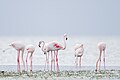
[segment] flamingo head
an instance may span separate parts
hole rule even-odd
[[[40,43],[38,46],[41,48]]]
[[[41,43],[44,41],[40,41],[38,46],[41,48]]]
[[[83,45],[82,43],[80,47],[83,47]]]
[[[64,39],[67,40],[68,39],[67,34],[64,34]]]
[[[10,45],[8,46],[15,47],[15,45],[13,44],[8,44]]]
[[[9,44],[9,46],[12,46],[12,44]]]

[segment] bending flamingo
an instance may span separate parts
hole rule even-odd
[[[81,58],[84,52],[83,44],[76,44],[74,48],[75,52],[75,62],[76,66],[79,66],[81,67]],[[78,64],[79,61],[79,65]],[[78,59],[79,57],[79,60]]]
[[[29,60],[30,60],[30,72],[32,72],[32,56],[35,50],[35,47],[33,45],[30,44],[30,45],[28,45],[26,46],[26,50],[27,50],[27,57],[26,57],[26,67],[28,72],[28,56],[29,56]],[[30,55],[30,56],[29,55]]]
[[[24,67],[23,71],[25,71],[25,65],[23,57],[24,52],[25,48],[25,45],[21,42],[13,42],[8,46],[12,46],[15,50],[16,49],[18,53],[17,61],[18,67],[18,72],[20,72],[20,52],[23,52],[21,54],[21,58],[23,63],[23,67]]]
[[[100,70],[101,59],[102,53],[103,55],[104,67],[105,70],[105,54],[106,44],[104,42],[100,42],[99,44],[98,42],[98,46],[100,53],[100,55],[96,63],[96,72],[98,69],[98,62],[99,64],[99,68]]]
[[[46,46],[44,42],[42,43],[44,43],[42,48],[43,52],[46,53],[50,51],[55,51],[54,52],[54,56],[56,56],[56,59],[57,71],[59,71],[58,58],[58,50],[65,50],[66,48],[66,44],[67,36],[68,35],[64,34],[64,46],[63,46],[55,41],[53,41],[46,44]],[[45,45],[45,48],[44,46]],[[51,52],[51,53],[52,53],[53,52]]]

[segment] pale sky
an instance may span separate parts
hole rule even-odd
[[[0,36],[16,36],[20,35],[25,36],[29,35],[30,36],[35,36],[48,35],[46,36],[53,35],[51,36],[58,35],[62,35],[65,33],[69,34],[69,35],[88,36],[120,36],[120,0],[0,0]]]

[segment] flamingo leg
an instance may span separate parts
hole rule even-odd
[[[18,51],[18,55],[17,59],[18,65],[18,72],[20,72],[20,51]]]
[[[47,64],[46,66],[47,60],[47,54],[44,55],[46,55],[46,59],[44,69],[45,72],[46,68]]]
[[[56,55],[54,50],[54,72],[55,70],[55,55]]]
[[[105,64],[105,49],[103,55],[104,55],[103,59],[104,63],[104,69],[106,69]]]
[[[77,68],[78,65],[78,57],[76,55],[75,60],[75,64]]]
[[[101,58],[100,56],[99,63],[99,69],[100,71],[101,63]]]
[[[58,51],[56,51],[56,57],[57,69],[57,73],[59,70],[58,59]]]
[[[30,62],[30,72],[32,72],[32,54],[33,54],[32,52],[29,58]]]
[[[22,56],[21,54],[22,58],[23,66],[23,71],[25,71],[25,63],[23,58],[24,50],[22,50]]]
[[[100,55],[96,63],[96,72],[98,69],[98,62],[100,64],[101,63],[101,56],[102,52],[100,50]],[[99,62],[100,60],[100,63]],[[99,66],[100,66],[100,65],[99,65]]]
[[[26,63],[27,73],[28,71],[28,63],[27,58],[28,60],[28,52],[27,55],[26,59]]]
[[[49,72],[49,53],[48,51],[48,55],[47,64],[47,69]]]
[[[52,50],[51,53],[51,72],[52,70],[53,59]]]
[[[81,69],[81,57],[79,57],[79,66]]]

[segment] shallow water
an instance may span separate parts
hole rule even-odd
[[[29,73],[25,72],[20,73],[14,72],[4,71],[0,71],[0,80],[2,80],[6,79],[4,80],[8,79],[6,80],[13,79],[17,80],[24,79],[28,79],[33,80],[31,79],[38,80],[36,79],[47,80],[64,80],[62,79],[66,80],[70,79],[71,80],[119,80],[120,78],[120,70],[104,70],[106,71],[102,70],[97,72],[92,70],[81,70],[79,71],[62,71],[58,72],[44,71],[35,71],[35,72],[33,71],[32,73],[28,72]]]
[[[95,70],[95,66],[83,66],[80,68],[81,67],[71,66],[59,66],[60,71],[74,71],[87,70],[93,70],[94,71]],[[12,71],[17,72],[17,65],[0,65],[0,71]],[[49,69],[46,68],[45,70],[44,67],[46,66],[42,65],[33,65],[33,71],[40,71],[38,70],[42,71],[46,70],[47,71],[52,69],[50,67],[52,66],[49,66]],[[120,70],[120,67],[118,66],[106,66],[106,70]],[[101,66],[101,70],[105,70],[103,66]],[[21,71],[23,67],[21,64]],[[55,70],[53,69],[51,70],[53,71]],[[28,66],[28,68],[29,68],[29,67]],[[55,69],[56,71],[56,68]]]
[[[54,71],[54,70],[51,72],[50,68],[48,72],[48,70],[44,71],[44,65],[34,65],[33,67],[33,71],[31,74],[30,71],[26,72],[24,72],[18,73],[17,70],[17,66],[15,65],[0,65],[0,80],[22,80],[20,79],[24,80],[23,79],[27,80],[25,79],[34,80],[32,79],[36,80],[40,79],[41,80],[70,80],[68,79],[73,80],[119,80],[120,78],[120,67],[118,67],[112,66],[114,67],[109,66],[109,67],[107,66],[105,71],[102,66],[101,69],[101,70],[97,72],[95,71],[95,67],[91,66],[82,66],[81,68],[77,67],[77,68],[74,66],[62,66],[58,67],[60,68],[60,71],[58,72]]]

